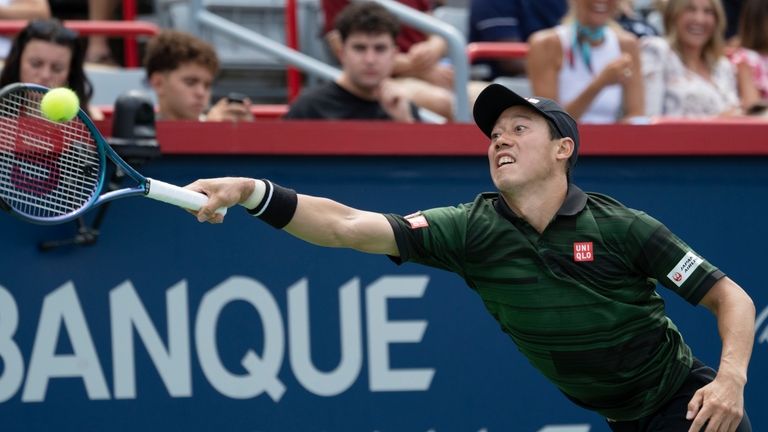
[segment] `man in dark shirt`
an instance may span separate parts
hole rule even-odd
[[[342,37],[342,48],[340,54],[342,73],[336,80],[305,91],[294,101],[284,119],[323,119],[327,120],[352,119],[390,120],[404,122],[413,122],[419,120],[415,107],[400,86],[389,78],[393,69],[397,47],[395,42],[399,29],[399,22],[384,7],[372,2],[355,2],[343,10],[336,22],[336,28]]]
[[[628,208],[607,195],[583,191],[570,181],[577,158],[580,139],[576,121],[555,101],[539,97],[526,99],[497,83],[483,89],[474,106],[475,123],[488,138],[489,171],[497,191],[480,193],[472,202],[423,210],[404,216],[355,209],[330,199],[305,195],[265,180],[245,178],[204,179],[187,186],[210,199],[197,215],[199,221],[223,222],[216,209],[241,204],[255,217],[312,244],[387,255],[397,263],[414,262],[457,273],[481,298],[486,309],[532,365],[573,402],[606,418],[611,431],[702,432],[751,432],[751,425],[744,411],[744,389],[754,336],[755,307],[745,290],[658,221],[643,211]],[[694,354],[664,310],[664,302],[656,290],[657,282],[693,304],[704,306],[716,316],[723,350],[717,371],[703,364]]]

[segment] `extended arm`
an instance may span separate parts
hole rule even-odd
[[[302,240],[321,246],[350,248],[364,252],[397,256],[398,252],[393,231],[383,214],[355,209],[329,199],[298,194],[295,211],[285,225],[284,230]],[[209,197],[208,203],[197,213],[198,220],[219,223],[223,221],[223,217],[215,213],[215,209],[242,204],[249,208],[255,208],[265,198],[264,181],[245,178],[221,178],[199,180],[186,187],[205,194]]]
[[[739,424],[743,415],[744,403],[744,389],[747,379],[747,369],[753,346],[755,319],[755,308],[751,299],[738,284],[726,277],[718,281],[700,302],[716,316],[720,336],[722,340],[721,360],[715,380],[698,390],[688,405],[688,419],[694,419],[691,431],[700,431],[705,422],[709,421],[708,430],[734,431]]]
[[[329,199],[299,194],[296,212],[290,223],[285,227],[285,231],[303,240],[320,246],[349,248],[368,253],[385,254],[395,256],[399,255],[396,245],[393,230],[383,214],[355,209]]]

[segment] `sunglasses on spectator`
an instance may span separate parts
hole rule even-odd
[[[33,38],[45,39],[60,43],[70,43],[76,41],[79,36],[77,32],[65,27],[56,21],[44,20],[34,20],[29,23],[27,28],[29,36]]]

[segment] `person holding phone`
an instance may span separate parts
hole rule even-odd
[[[212,97],[212,85],[219,68],[219,60],[214,48],[209,44],[188,33],[172,30],[164,30],[149,41],[144,59],[144,64],[148,80],[156,94],[158,102],[157,113],[158,120],[239,121],[253,121],[254,117],[251,111],[251,100],[244,95],[233,94],[220,100],[208,108]]]
[[[235,92],[231,92],[226,97],[222,98],[210,108],[206,115],[206,120],[211,121],[253,121],[254,117],[251,110],[252,102],[246,95]]]

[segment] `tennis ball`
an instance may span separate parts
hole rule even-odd
[[[75,92],[68,88],[60,87],[48,91],[43,97],[40,103],[40,110],[44,116],[50,120],[57,122],[65,122],[70,120],[76,116],[79,110],[79,99]]]

